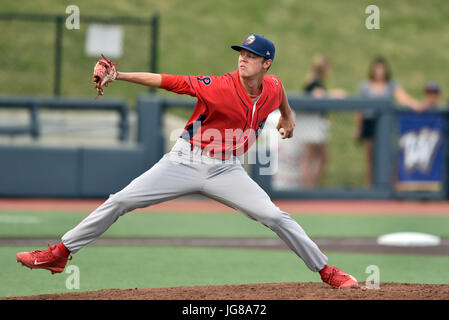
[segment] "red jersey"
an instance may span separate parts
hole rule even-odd
[[[272,75],[265,76],[262,83],[262,90],[259,97],[255,103],[247,93],[240,82],[238,70],[221,76],[190,76],[162,75],[161,88],[180,94],[188,94],[198,99],[193,112],[185,127],[181,137],[187,140],[192,144],[214,152],[222,152],[240,155],[247,151],[256,140],[269,114],[280,106],[283,94],[282,84],[278,78]]]

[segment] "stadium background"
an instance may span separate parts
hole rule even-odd
[[[236,57],[228,47],[254,32],[264,34],[276,43],[276,60],[270,72],[279,76],[289,93],[299,93],[313,56],[320,52],[330,57],[333,69],[328,86],[342,88],[353,94],[361,80],[366,79],[369,61],[380,53],[390,61],[394,76],[408,92],[419,99],[423,98],[423,86],[429,79],[439,82],[443,89],[443,101],[447,100],[448,79],[444,71],[449,40],[448,8],[443,1],[376,1],[381,13],[381,30],[365,29],[365,8],[371,1],[321,1],[300,3],[296,1],[162,1],[73,1],[24,1],[18,2],[6,0],[0,6],[0,12],[63,14],[69,4],[79,5],[81,15],[149,17],[158,11],[160,22],[158,71],[166,73],[187,74],[222,74],[234,68]],[[318,281],[291,252],[242,249],[191,248],[164,246],[130,246],[110,247],[94,246],[78,253],[74,263],[81,267],[81,291],[110,288],[135,288],[265,282]],[[53,48],[54,26],[50,23],[0,22],[3,31],[0,36],[0,92],[1,96],[52,95],[51,77],[53,57],[47,53]],[[363,208],[357,213],[336,212],[330,208],[320,210],[291,212],[312,237],[373,238],[389,232],[404,231],[426,232],[446,238],[448,221],[443,209],[417,203],[418,212],[408,216],[409,206],[390,213],[384,209],[367,214]],[[269,231],[238,214],[220,214],[219,208],[209,213],[173,211],[124,216],[105,236],[117,237],[272,237]],[[364,280],[366,266],[374,264],[381,268],[381,281],[420,283],[449,283],[442,270],[448,261],[447,255],[383,254],[329,252],[330,261]],[[79,221],[90,209],[71,209],[70,204],[57,210],[52,209],[52,205],[23,208],[23,199],[15,199],[17,206],[0,205],[0,238],[56,238]],[[35,248],[8,244],[0,248],[1,277],[0,296],[13,296],[67,291],[64,274],[50,278],[47,273],[19,269],[14,262],[14,255],[18,250]],[[83,54],[84,40],[83,23],[80,30],[65,31],[64,54],[62,96],[91,98],[95,95],[90,79],[94,61]],[[338,116],[333,122],[342,132],[330,146],[332,161],[326,172],[324,184],[363,183],[363,156],[359,146],[351,144],[348,152],[340,153],[339,142],[352,136],[353,114]],[[119,65],[121,70],[146,71],[148,64],[148,36],[137,27],[125,27],[125,49]],[[137,95],[149,92],[146,88],[124,83],[110,85],[106,92],[108,98],[123,98],[134,108]],[[173,115],[186,116],[185,109],[172,109]],[[165,96],[170,93],[157,92]]]

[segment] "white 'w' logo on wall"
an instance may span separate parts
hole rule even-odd
[[[418,169],[423,172],[425,172],[429,170],[438,145],[441,140],[440,132],[436,130],[431,130],[427,128],[423,128],[418,132],[409,132],[403,135],[399,140],[399,147],[403,150],[404,156],[404,162],[406,170],[410,171]]]

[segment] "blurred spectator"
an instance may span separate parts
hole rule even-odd
[[[331,70],[331,65],[330,60],[325,56],[320,54],[315,56],[310,70],[306,77],[304,88],[305,93],[311,95],[316,98],[345,98],[347,94],[345,90],[339,89],[331,89],[327,90],[325,85],[326,77],[330,74]]]
[[[399,83],[392,79],[391,72],[388,64],[384,58],[379,57],[374,59],[369,68],[368,79],[362,82],[359,88],[359,96],[366,98],[374,98],[395,99],[400,104],[415,110],[421,110],[422,104],[418,101],[407,94],[399,84]],[[365,153],[365,180],[367,185],[371,186],[373,181],[372,177],[373,167],[373,140],[375,132],[375,114],[369,110],[364,111],[356,114],[356,125],[355,136],[357,140],[363,142]]]
[[[422,109],[424,110],[435,109],[439,109],[443,108],[443,106],[441,102],[441,90],[439,84],[435,82],[430,82],[426,85],[425,90],[425,98],[423,102],[423,106]]]
[[[328,161],[327,140],[329,135],[330,123],[324,112],[310,113],[298,113],[296,126],[298,137],[303,145],[303,150],[300,163],[300,175],[301,185],[307,188],[312,188],[318,185],[323,174],[326,165]],[[322,55],[317,55],[314,59],[309,73],[308,73],[304,87],[305,93],[315,98],[345,98],[346,92],[340,89],[327,90],[326,85],[326,78],[329,74],[331,70],[331,64],[328,58]]]

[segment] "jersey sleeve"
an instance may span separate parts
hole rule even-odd
[[[186,76],[172,75],[162,74],[161,84],[160,88],[180,94],[187,94],[194,97],[205,99],[214,95],[213,93],[214,89],[219,85],[219,81],[218,77],[206,76],[202,75],[192,76]]]
[[[214,97],[216,93],[216,89],[220,87],[220,78],[215,76],[210,76],[198,75],[196,76],[188,76],[188,81],[191,89],[195,92],[195,96],[201,99],[207,100]]]
[[[273,89],[275,93],[278,97],[279,105],[279,107],[282,102],[283,94],[283,85],[281,81],[276,76],[272,75],[271,77],[273,85]]]
[[[186,94],[194,97],[196,96],[196,92],[195,91],[192,87],[189,82],[189,77],[187,76],[175,75],[161,74],[161,84],[160,88],[179,94]]]

